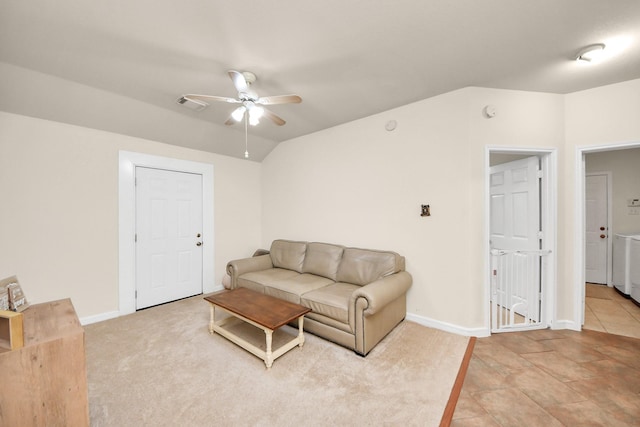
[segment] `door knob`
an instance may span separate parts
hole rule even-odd
[[[601,233],[600,238],[604,239],[605,237],[606,239],[606,235],[602,234]]]
[[[196,246],[202,246],[202,242],[198,242],[197,241]]]
[[[603,231],[605,230],[605,227],[600,227],[600,230]]]

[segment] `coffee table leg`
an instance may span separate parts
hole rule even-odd
[[[215,306],[212,304],[210,304],[210,317],[209,332],[212,336],[214,334],[215,314]]]
[[[299,343],[298,346],[301,347],[303,346],[304,342],[303,326],[304,316],[301,316],[298,320],[298,324],[299,330],[298,339]]]
[[[272,346],[272,337],[273,331],[266,329],[265,328],[266,342],[265,363],[266,367],[269,368],[271,367],[273,363]]]

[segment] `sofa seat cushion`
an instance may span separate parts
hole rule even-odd
[[[359,286],[347,283],[336,283],[305,293],[301,299],[301,305],[312,309],[313,312],[338,321],[344,324],[349,324],[349,311],[348,307],[351,295]]]
[[[282,280],[272,282],[265,286],[265,294],[281,299],[300,304],[301,296],[306,293],[326,286],[334,283],[332,280],[322,277],[310,274],[301,274]]]
[[[264,287],[300,275],[299,273],[290,270],[277,268],[245,273],[238,277],[237,281],[238,287],[245,287],[264,294]]]

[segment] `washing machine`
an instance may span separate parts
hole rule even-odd
[[[640,239],[640,232],[636,233],[622,234],[617,234],[614,236],[613,247],[613,284],[618,291],[628,297],[631,292],[630,267],[630,250],[632,239],[636,238]]]
[[[640,304],[640,236],[635,236],[630,239],[629,263],[631,288],[630,296],[636,303]]]

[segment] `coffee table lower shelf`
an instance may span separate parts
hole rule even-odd
[[[217,333],[263,360],[267,369],[272,367],[273,361],[295,347],[302,347],[304,343],[303,324],[304,320],[304,316],[298,317],[298,334],[291,340],[283,344],[277,349],[272,349],[273,334],[275,330],[269,328],[259,324],[245,317],[216,305],[210,302],[210,317],[209,334]],[[264,331],[266,343],[266,351],[258,347],[227,329],[222,326],[236,319],[239,319],[256,327]],[[231,316],[216,321],[216,309],[222,310]]]

